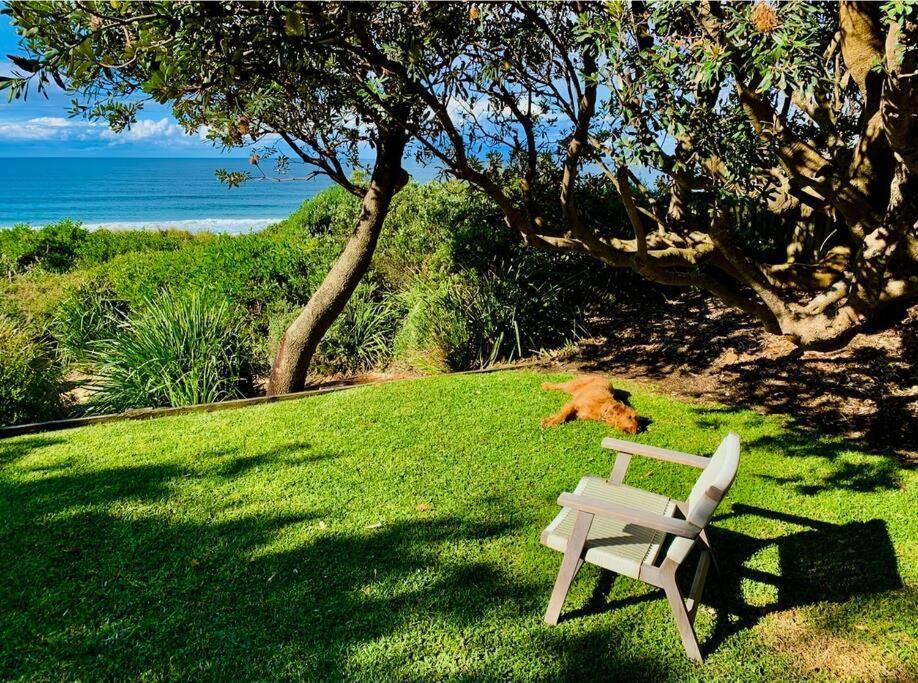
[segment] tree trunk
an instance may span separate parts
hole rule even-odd
[[[361,211],[354,229],[343,251],[303,310],[283,335],[274,360],[267,389],[268,396],[302,390],[312,357],[320,341],[344,308],[369,267],[392,198],[407,182],[408,176],[401,166],[402,155],[408,139],[403,131],[381,133],[377,149],[377,157],[368,188],[363,198]]]

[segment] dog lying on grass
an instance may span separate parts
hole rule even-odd
[[[543,427],[559,425],[569,420],[577,419],[601,421],[629,434],[635,434],[639,431],[638,414],[630,407],[616,400],[613,395],[613,388],[609,379],[596,375],[579,375],[566,383],[542,383],[541,388],[547,390],[558,390],[568,392],[573,397],[560,410],[557,414],[542,419],[541,423]]]

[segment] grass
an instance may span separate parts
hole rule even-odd
[[[545,376],[532,372],[504,372],[393,383],[240,410],[120,423],[0,441],[0,679],[260,679],[541,680],[607,678],[690,680],[908,679],[918,666],[916,623],[918,565],[915,472],[836,440],[789,430],[782,421],[739,409],[679,402],[627,383],[633,407],[653,420],[640,441],[709,454],[729,428],[741,433],[745,450],[738,479],[716,519],[713,535],[725,576],[711,575],[697,622],[707,663],[699,667],[685,659],[663,595],[637,582],[585,568],[574,584],[562,623],[553,629],[540,622],[561,556],[538,545],[539,532],[556,513],[555,498],[586,474],[607,474],[612,458],[597,445],[608,429],[597,423],[572,423],[549,431],[538,428],[539,418],[558,408],[563,396],[538,389]],[[635,459],[627,481],[644,488],[686,496],[694,472],[664,463]]]

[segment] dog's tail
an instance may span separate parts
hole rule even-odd
[[[543,382],[540,387],[544,390],[565,390],[565,384],[547,382]]]

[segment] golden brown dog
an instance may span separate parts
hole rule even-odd
[[[560,410],[556,415],[542,419],[542,426],[555,426],[572,419],[592,420],[605,422],[626,433],[634,434],[638,432],[639,426],[636,411],[613,398],[613,388],[609,379],[596,375],[579,375],[565,383],[544,383],[540,386],[546,390],[560,390],[571,394],[572,398]]]

